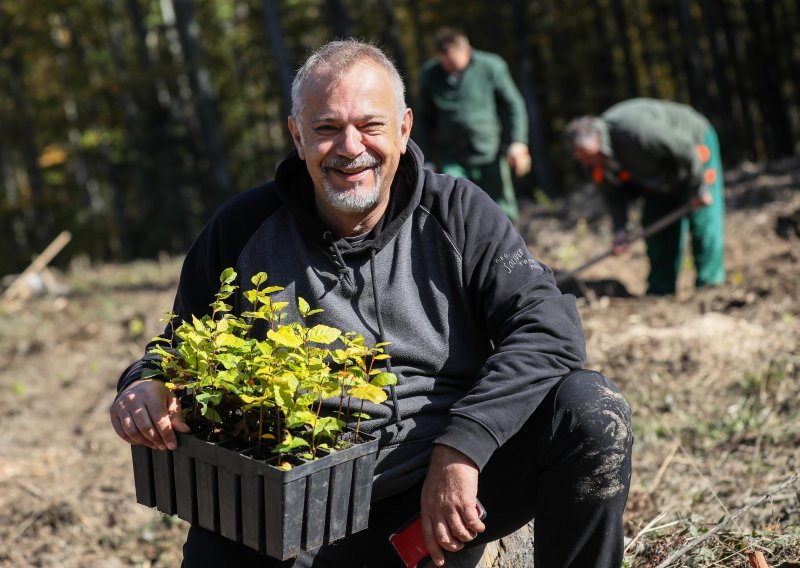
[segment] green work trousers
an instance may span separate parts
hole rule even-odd
[[[704,138],[704,144],[710,149],[710,158],[704,167],[716,170],[716,179],[710,188],[713,201],[711,205],[697,209],[678,222],[671,225],[660,232],[646,239],[647,251],[650,264],[647,293],[653,295],[675,294],[678,274],[681,267],[687,229],[691,239],[691,250],[696,270],[695,286],[700,287],[721,284],[725,279],[724,254],[724,192],[723,173],[718,140],[715,130],[711,127]],[[687,202],[690,198],[689,188],[684,191],[674,194],[652,194],[645,197],[642,215],[642,225],[646,227]]]
[[[457,177],[467,178],[483,189],[500,207],[512,221],[516,222],[518,215],[518,206],[511,176],[510,167],[505,156],[501,155],[498,160],[484,165],[474,166],[466,166],[456,162],[442,162],[441,167],[441,173]]]

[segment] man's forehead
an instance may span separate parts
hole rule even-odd
[[[349,114],[356,113],[360,119],[384,118],[391,114],[394,107],[393,94],[388,76],[381,67],[367,63],[356,63],[342,74],[322,71],[314,75],[303,90],[304,105],[312,121],[321,121],[339,118],[343,107],[347,107]]]
[[[363,113],[359,113],[353,116],[348,114],[347,118],[340,113],[332,109],[322,109],[318,112],[313,112],[309,119],[312,124],[316,123],[331,122],[337,121],[345,119],[362,122],[367,122],[375,120],[385,120],[390,116],[390,112],[376,112],[374,108]]]

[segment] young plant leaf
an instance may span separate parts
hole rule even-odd
[[[381,372],[374,378],[370,382],[370,384],[378,387],[391,386],[397,384],[397,378],[395,374],[386,372]]]
[[[312,342],[326,345],[335,342],[341,335],[341,330],[321,324],[316,325],[308,331],[308,340]]]
[[[388,396],[381,388],[367,383],[353,387],[346,393],[350,396],[379,404],[387,400]]]

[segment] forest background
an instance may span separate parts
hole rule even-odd
[[[534,172],[516,182],[520,198],[561,197],[582,179],[561,145],[561,130],[570,117],[602,111],[622,98],[648,96],[690,103],[710,118],[719,131],[726,167],[747,161],[767,161],[794,154],[800,139],[800,5],[793,0],[531,0],[457,2],[450,0],[227,0],[203,1],[171,0],[0,0],[0,275],[20,271],[63,229],[73,233],[71,248],[57,263],[81,253],[99,261],[123,261],[185,251],[214,208],[229,196],[272,178],[275,167],[291,146],[286,127],[290,84],[294,71],[310,51],[331,38],[353,36],[379,43],[394,58],[409,87],[408,103],[413,107],[419,67],[433,53],[432,36],[439,25],[455,25],[466,31],[475,47],[497,53],[506,59],[529,109]]]

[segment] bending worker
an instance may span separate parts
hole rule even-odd
[[[436,34],[435,41],[437,56],[424,63],[420,74],[419,93],[416,105],[413,138],[419,145],[427,162],[435,165],[439,172],[469,179],[485,190],[513,222],[517,220],[518,206],[511,176],[511,168],[516,176],[522,176],[530,172],[531,160],[527,144],[528,120],[524,100],[516,87],[506,64],[498,55],[473,49],[465,35],[450,28],[442,28]]]
[[[591,170],[594,183],[600,187],[613,221],[615,253],[624,252],[628,246],[628,207],[631,201],[643,197],[642,225],[647,226],[687,203],[691,204],[692,210],[687,216],[646,239],[650,268],[647,293],[654,295],[674,294],[683,254],[687,229],[691,236],[691,248],[696,268],[696,288],[724,283],[724,193],[719,145],[716,132],[707,119],[689,106],[677,103],[644,98],[636,98],[616,104],[599,116],[585,116],[571,120],[565,131],[566,144],[576,159]]]

